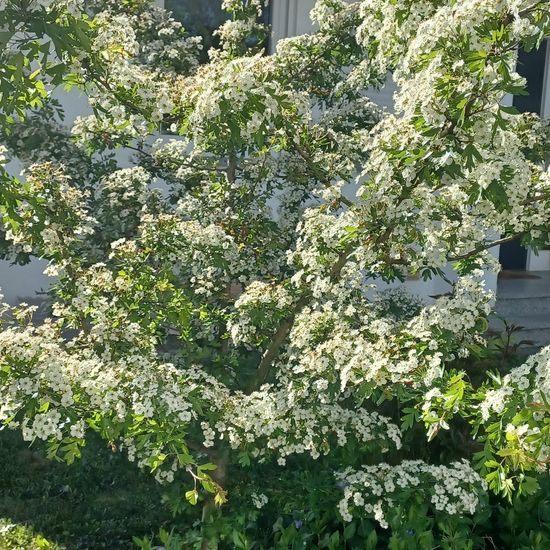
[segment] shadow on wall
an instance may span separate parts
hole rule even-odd
[[[43,274],[44,269],[47,265],[47,261],[34,259],[29,264],[22,266],[10,264],[8,261],[0,261],[0,293],[4,296],[3,300],[11,305],[16,305],[23,301],[32,304],[39,304],[46,298],[45,293],[48,290],[54,279]]]

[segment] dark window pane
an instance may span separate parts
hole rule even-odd
[[[513,104],[520,112],[532,112],[540,115],[542,107],[542,96],[544,84],[544,76],[546,63],[547,43],[545,40],[538,50],[533,50],[528,53],[520,49],[518,55],[517,72],[522,76],[526,78],[528,95],[524,96],[515,96],[513,100]],[[499,259],[503,269],[516,270],[525,270],[527,265],[527,249],[521,245],[517,240],[512,242],[503,244],[500,248]]]
[[[540,48],[527,53],[521,49],[518,54],[517,72],[527,80],[527,91],[529,95],[523,96],[515,96],[513,103],[521,112],[531,112],[541,115],[542,97],[544,82],[545,61],[546,59],[547,41],[543,41]]]
[[[203,45],[203,50],[201,56],[201,61],[204,62],[208,61],[207,53],[210,48],[219,46],[219,38],[212,33],[231,16],[222,10],[221,5],[221,0],[165,0],[165,8],[173,13],[174,19],[181,22],[186,30],[193,35],[202,37]],[[265,8],[262,17],[262,22],[268,25],[270,17],[270,8]]]
[[[165,0],[165,8],[173,13],[174,19],[181,22],[185,28],[190,34],[202,37],[203,48],[201,58],[202,63],[207,61],[207,51],[212,47],[219,46],[218,38],[212,34],[224,21],[228,19],[229,15],[221,9],[221,0]]]

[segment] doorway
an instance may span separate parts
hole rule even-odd
[[[544,83],[547,51],[547,41],[544,41],[538,50],[533,50],[529,52],[520,49],[518,55],[517,72],[522,76],[526,78],[528,95],[522,96],[514,96],[513,101],[513,105],[521,112],[531,112],[541,115],[542,111]],[[517,241],[513,241],[500,246],[499,260],[502,266],[503,270],[513,270],[517,271],[526,270],[527,266],[528,250]]]

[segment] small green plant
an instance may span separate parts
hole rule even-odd
[[[489,341],[489,346],[495,348],[501,352],[503,360],[507,360],[517,356],[518,352],[522,350],[522,348],[532,348],[535,344],[532,340],[518,339],[517,336],[525,327],[511,323],[506,319],[500,315],[494,314],[501,321],[504,326],[504,329],[498,337],[494,338]]]
[[[10,522],[10,520],[0,519],[0,550],[61,550],[61,547],[54,543],[49,541],[41,535],[34,533],[32,529],[27,527]]]

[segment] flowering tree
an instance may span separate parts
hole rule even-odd
[[[32,323],[32,307],[4,307],[0,345],[0,422],[21,430],[25,440],[48,440],[51,455],[72,463],[92,430],[173,489],[174,507],[201,505],[202,527],[188,529],[182,540],[209,548],[223,543],[249,549],[247,537],[237,529],[225,543],[224,513],[237,525],[252,518],[260,526],[263,506],[320,508],[334,499],[334,511],[345,523],[369,517],[383,528],[413,525],[407,548],[430,548],[437,531],[466,537],[444,547],[467,548],[470,516],[483,510],[490,490],[505,497],[534,493],[547,470],[550,427],[550,349],[546,349],[503,376],[466,372],[459,361],[482,348],[492,296],[483,286],[483,274],[499,268],[489,250],[516,237],[533,248],[548,244],[550,223],[550,173],[542,167],[549,144],[545,128],[538,118],[503,105],[505,95],[525,93],[525,81],[514,71],[518,48],[535,49],[550,32],[550,6],[534,0],[319,0],[311,14],[319,31],[279,42],[275,56],[263,53],[262,1],[223,0],[232,18],[219,29],[220,49],[209,51],[209,64],[197,64],[201,44],[163,11],[144,1],[79,3],[75,0],[3,0],[0,19],[6,64],[0,74],[5,157],[19,157],[26,165],[24,181],[3,170],[0,194],[5,256],[23,262],[32,256],[46,258],[53,282],[51,316],[39,325]],[[49,88],[62,83],[85,90],[94,114],[77,119],[69,136],[55,120]],[[448,280],[449,293],[426,304],[383,285],[415,276]],[[444,464],[434,450],[443,433],[466,421],[471,427],[469,443]],[[365,90],[382,85],[391,70],[397,86],[395,114],[386,113],[365,97]],[[278,547],[291,548],[299,526],[274,526]],[[133,167],[120,169],[111,151],[122,147],[135,152]],[[358,536],[374,549],[377,531],[355,533],[356,527],[343,531],[345,540]],[[337,532],[323,547],[343,548]]]

